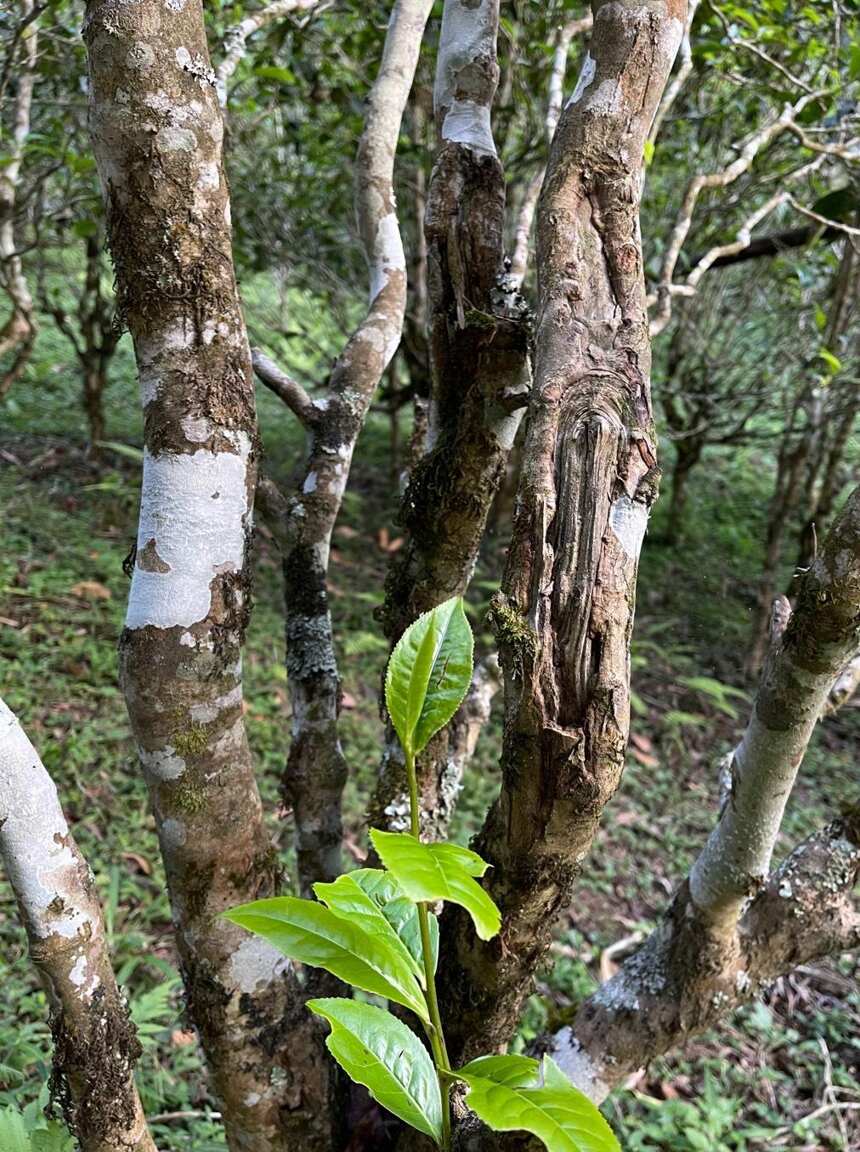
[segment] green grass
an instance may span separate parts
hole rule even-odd
[[[121,566],[135,534],[138,479],[135,463],[113,454],[99,473],[85,459],[75,373],[65,350],[46,326],[28,375],[6,405],[0,484],[3,547],[0,556],[0,651],[3,695],[18,714],[55,779],[76,836],[94,869],[103,899],[117,972],[128,990],[145,1049],[138,1074],[147,1114],[189,1113],[155,1126],[159,1147],[208,1152],[225,1147],[183,1008],[157,843],[116,680],[116,646],[129,585]],[[609,810],[579,890],[559,925],[553,968],[546,967],[524,1019],[520,1043],[567,1016],[597,982],[601,950],[615,940],[651,929],[717,814],[716,761],[736,737],[748,707],[741,667],[749,635],[769,470],[767,459],[749,452],[722,456],[694,482],[685,546],[671,553],[657,543],[663,513],[659,508],[642,564],[634,662],[634,746],[621,790]],[[763,1004],[744,1010],[721,1030],[660,1061],[608,1106],[626,1149],[847,1149],[858,1137],[857,1111],[828,1111],[803,1124],[824,1102],[860,1102],[851,1071],[860,1061],[860,1002],[852,960],[843,958],[781,981]],[[387,652],[372,613],[381,600],[388,556],[376,536],[382,526],[396,538],[396,492],[390,464],[387,419],[374,413],[363,432],[334,544],[331,579],[332,606],[346,697],[341,733],[351,772],[345,799],[349,845],[358,854],[364,843],[364,816],[379,757],[378,689]],[[263,532],[257,541],[255,602],[246,658],[247,721],[270,823],[288,871],[293,868],[291,820],[279,809],[278,782],[289,733],[278,557]],[[0,885],[0,969],[8,1011],[0,1019],[0,1105],[38,1100],[49,1074],[50,1044],[45,1000],[35,978],[10,891]],[[848,712],[820,731],[788,811],[780,852],[838,812],[855,772],[858,712]],[[467,779],[455,824],[456,836],[467,841],[495,792],[501,732],[498,707]],[[302,437],[291,416],[269,394],[260,394],[265,467],[286,482],[302,462]],[[140,424],[129,349],[124,345],[116,360],[108,413],[110,439],[140,445]],[[480,643],[487,643],[480,616],[499,577],[504,531],[490,541],[470,597]],[[324,378],[327,356],[309,346],[297,353],[305,380]],[[254,321],[265,332],[273,322],[260,303]],[[333,324],[320,339],[325,349],[336,339]]]

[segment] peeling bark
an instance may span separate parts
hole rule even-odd
[[[426,452],[412,471],[399,511],[407,540],[389,568],[382,619],[392,645],[416,617],[447,598],[464,593],[471,579],[490,509],[527,401],[529,332],[525,306],[504,273],[505,182],[491,131],[491,110],[498,80],[497,47],[499,0],[445,0],[433,98],[439,141],[428,193],[426,224],[430,317],[431,396]],[[436,838],[443,838],[459,787],[463,760],[451,754],[449,732],[439,733],[419,759],[418,768],[425,827]],[[408,809],[402,752],[389,728],[377,792],[371,807],[371,824],[399,828]]]
[[[29,359],[36,336],[36,325],[33,301],[17,249],[15,230],[16,203],[24,151],[30,131],[30,115],[38,54],[38,22],[32,16],[36,0],[21,0],[20,15],[26,25],[20,39],[20,62],[17,71],[17,88],[13,105],[11,138],[4,164],[0,168],[0,267],[4,288],[11,306],[10,314],[0,330],[0,361],[11,356],[11,362],[0,374],[0,399],[4,396],[20,376]]]
[[[500,1047],[512,1034],[533,973],[547,947],[556,912],[567,903],[580,862],[589,850],[602,809],[619,784],[629,723],[629,645],[639,551],[658,484],[649,385],[650,353],[638,218],[640,172],[644,143],[684,30],[685,4],[596,1],[590,54],[557,128],[539,209],[538,234],[539,310],[536,349],[536,382],[507,570],[493,613],[505,678],[505,725],[502,790],[476,845],[493,866],[489,888],[502,909],[503,929],[499,939],[481,944],[457,913],[447,916],[445,1008],[449,1050],[455,1059]]]
[[[379,73],[369,95],[364,128],[356,159],[355,178],[358,227],[369,265],[369,309],[334,366],[325,397],[314,401],[300,398],[293,383],[287,401],[308,430],[309,448],[300,491],[282,503],[281,538],[285,589],[288,682],[293,712],[293,732],[284,781],[284,795],[294,811],[300,880],[303,892],[309,896],[313,882],[333,879],[341,870],[341,798],[348,771],[338,738],[340,687],[327,594],[327,578],[331,537],[348,478],[354,448],[375,391],[400,342],[407,299],[406,265],[394,200],[394,160],[403,117],[432,0],[397,0],[392,12]],[[267,383],[287,379],[260,356],[254,358],[258,375]]]
[[[107,949],[104,925],[92,874],[70,833],[52,780],[14,715],[0,699],[0,856],[17,900],[30,945],[30,953],[49,1000],[54,1048],[53,1087],[62,1105],[65,1118],[84,1152],[156,1152],[134,1082],[134,1067],[141,1050],[124,995],[117,986]]]
[[[91,131],[105,196],[119,307],[134,339],[144,412],[145,456],[136,561],[120,653],[122,686],[149,791],[164,860],[190,1014],[199,1032],[222,1108],[230,1147],[240,1152],[286,1152],[288,1148],[328,1149],[337,1116],[319,1108],[332,1074],[317,1031],[302,1008],[295,974],[277,950],[218,917],[230,906],[276,893],[281,869],[264,824],[243,720],[241,658],[250,594],[248,547],[256,469],[256,429],[250,356],[233,273],[228,194],[221,161],[222,123],[210,69],[200,0],[176,4],[89,0],[85,28],[91,83]]]

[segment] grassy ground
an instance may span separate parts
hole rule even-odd
[[[0,445],[0,684],[58,783],[75,834],[95,871],[104,903],[118,975],[129,991],[145,1050],[139,1076],[146,1108],[161,1148],[210,1152],[224,1149],[192,1034],[184,1020],[157,844],[116,683],[115,648],[128,588],[121,564],[134,538],[138,479],[135,463],[112,452],[99,470],[84,459],[74,376],[62,343],[47,333],[29,378],[12,396]],[[670,553],[656,544],[661,512],[643,558],[636,647],[634,741],[623,786],[604,823],[588,872],[560,926],[553,956],[528,1007],[520,1042],[566,1016],[601,976],[601,952],[621,937],[633,941],[650,929],[713,822],[717,801],[716,761],[737,734],[748,704],[740,667],[750,628],[769,461],[749,452],[702,473],[691,495],[690,528],[683,548]],[[860,1146],[860,999],[855,962],[844,957],[781,980],[764,1003],[738,1013],[723,1030],[652,1066],[607,1109],[626,1150],[843,1149]],[[372,613],[382,594],[390,540],[396,540],[396,504],[386,420],[374,415],[363,436],[332,553],[332,601],[345,689],[343,742],[352,770],[346,800],[349,851],[359,859],[363,844],[363,815],[379,752],[377,693],[386,652]],[[288,735],[278,563],[272,543],[261,532],[257,550],[256,600],[246,658],[248,722],[274,837],[291,866],[291,821],[278,805],[278,777]],[[45,1001],[35,981],[9,889],[0,885],[0,973],[5,1007],[0,1015],[0,1105],[44,1100],[50,1053]],[[782,849],[837,813],[853,777],[859,712],[854,710],[821,729],[788,812]],[[455,831],[467,840],[493,794],[499,734],[497,719],[486,733],[463,794]],[[276,403],[266,394],[260,400],[268,468],[285,479],[300,460],[300,436]],[[121,350],[109,404],[110,438],[140,444],[128,349]],[[504,533],[500,530],[490,542],[472,597],[476,629],[497,575]]]

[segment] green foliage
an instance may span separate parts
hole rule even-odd
[[[30,1105],[21,1112],[12,1107],[0,1109],[0,1149],[4,1152],[74,1152],[74,1141],[65,1126],[54,1120],[47,1119],[35,1103]]]
[[[500,915],[498,909],[484,889],[476,882],[475,877],[483,876],[488,866],[475,852],[450,843],[424,844],[408,833],[389,833],[373,829],[370,834],[374,847],[388,870],[393,874],[403,890],[415,902],[432,902],[441,900],[457,904],[468,910],[480,939],[487,940],[499,933]]]
[[[392,875],[384,870],[364,868],[348,874],[376,904],[418,965],[422,964],[422,947],[418,914],[414,902],[408,898]],[[439,931],[438,921],[435,915],[429,914],[429,922],[434,972],[438,963]]]
[[[406,1123],[429,1136],[439,1145],[442,1137],[442,1103],[438,1077],[426,1048],[408,1027],[391,1014],[375,1006],[345,999],[330,998],[310,1000],[307,1007],[333,1025],[326,1042],[333,1057],[354,1081],[363,1085],[382,1106]]]
[[[426,904],[445,900],[468,910],[480,939],[489,940],[500,931],[500,912],[478,881],[489,866],[475,852],[449,842],[424,844],[414,835],[371,830],[371,840],[387,871],[366,868],[313,887],[319,902],[286,897],[258,901],[232,910],[225,917],[266,939],[291,959],[327,970],[358,989],[392,1000],[414,1011],[425,1027],[433,1058],[408,1026],[380,1007],[340,998],[309,1001],[309,1008],[332,1024],[326,1043],[334,1059],[385,1108],[450,1152],[449,1083],[456,1078],[468,1085],[467,1105],[495,1130],[525,1130],[539,1137],[551,1152],[609,1152],[619,1147],[598,1110],[570,1083],[548,1057],[542,1064],[523,1056],[491,1056],[475,1061],[456,1073],[449,1067],[437,1002],[434,975],[438,960],[438,927]],[[452,718],[471,680],[473,639],[460,599],[450,600],[418,619],[404,634],[392,654],[386,678],[386,697],[394,725],[403,744],[410,789],[412,826],[417,829],[419,821],[414,755]]]
[[[450,721],[468,690],[472,673],[473,639],[461,598],[453,598],[418,618],[404,633],[392,653],[385,680],[385,698],[392,723],[407,755],[418,755],[434,734]]]
[[[301,963],[322,968],[345,982],[372,994],[387,998],[412,1010],[422,1019],[428,1019],[427,1007],[409,959],[404,958],[402,942],[382,916],[378,920],[389,929],[387,934],[375,924],[372,934],[350,918],[313,901],[294,897],[276,897],[240,906],[225,914],[225,918],[268,940],[286,956]]]
[[[525,1130],[539,1138],[551,1152],[614,1152],[620,1147],[610,1128],[597,1109],[582,1093],[575,1089],[550,1057],[546,1055],[541,1063],[521,1056],[497,1056],[476,1059],[457,1073],[469,1087],[466,1103],[488,1127],[496,1131]]]

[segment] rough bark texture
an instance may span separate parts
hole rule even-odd
[[[14,891],[29,940],[30,953],[49,999],[54,1047],[53,1089],[83,1152],[155,1152],[134,1082],[133,1069],[141,1050],[124,995],[117,986],[107,950],[103,920],[92,875],[69,830],[52,780],[14,715],[0,699],[0,858]]]
[[[0,398],[4,395],[21,374],[30,356],[36,333],[33,301],[17,250],[15,231],[16,202],[24,150],[30,130],[30,115],[38,52],[37,20],[33,18],[34,0],[21,0],[20,19],[28,22],[21,35],[16,91],[12,107],[12,130],[4,164],[0,168],[0,273],[11,308],[10,314],[0,330],[0,361],[10,360],[0,372]]]
[[[492,501],[499,486],[527,398],[529,329],[523,304],[504,276],[505,183],[491,130],[491,109],[498,79],[496,48],[499,0],[445,0],[434,92],[438,145],[429,187],[425,230],[428,252],[430,314],[431,403],[426,455],[414,467],[402,501],[400,516],[407,542],[394,559],[388,577],[382,623],[392,644],[419,614],[466,589],[473,572]],[[441,733],[428,747],[418,764],[425,824],[434,836],[443,836],[458,792],[462,763],[449,754],[449,733]],[[408,809],[402,755],[393,733],[389,730],[377,794],[371,809],[371,823],[400,829]]]
[[[502,936],[486,945],[479,942],[460,916],[448,916],[444,999],[452,1058],[494,1049],[510,1038],[534,971],[547,946],[555,914],[568,900],[576,872],[592,841],[601,812],[620,780],[629,721],[629,647],[638,556],[658,478],[649,388],[650,354],[638,219],[639,177],[644,142],[684,29],[685,4],[597,1],[590,52],[575,90],[559,121],[539,209],[538,234],[539,309],[536,354],[536,381],[508,566],[493,612],[505,677],[505,725],[502,790],[476,845],[493,866],[490,887],[503,912]]]
[[[331,536],[348,477],[354,448],[375,391],[400,342],[407,299],[406,263],[394,201],[394,160],[403,117],[432,0],[397,0],[393,9],[378,76],[369,95],[364,128],[356,158],[355,179],[358,225],[369,268],[369,309],[333,368],[326,396],[313,402],[289,380],[290,405],[308,429],[309,449],[301,490],[282,504],[280,530],[285,587],[288,680],[293,714],[293,733],[283,786],[295,817],[300,881],[306,895],[315,881],[331,880],[341,872],[341,797],[348,770],[339,744],[337,723],[340,687],[326,587]],[[254,358],[262,380],[287,379],[263,358]]]
[[[152,802],[169,886],[190,1014],[199,1031],[223,1113],[231,1149],[254,1152],[328,1148],[335,1111],[323,1108],[331,1070],[315,1030],[300,1005],[295,977],[280,953],[218,917],[232,905],[275,893],[279,880],[279,862],[266,833],[242,716],[241,652],[249,604],[248,544],[255,479],[256,430],[250,357],[233,274],[228,194],[221,163],[222,123],[209,65],[200,0],[176,4],[90,0],[85,27],[91,82],[91,130],[105,196],[120,311],[132,334],[139,371],[145,425],[145,459],[136,561],[120,652],[122,684]]]
[[[810,738],[839,674],[857,650],[860,639],[860,487],[850,497],[801,586],[797,605],[787,627],[768,653],[752,717],[734,755],[732,792],[717,826],[690,874],[690,891],[699,913],[710,923],[715,934],[733,931],[742,904],[766,877],[785,807]]]
[[[571,1078],[597,1101],[644,1063],[708,1026],[798,964],[857,946],[860,941],[860,920],[851,898],[860,870],[860,822],[855,811],[804,842],[771,876],[768,869],[784,809],[809,739],[837,673],[860,635],[860,488],[849,501],[802,586],[796,611],[786,624],[785,612],[777,612],[774,639],[747,730],[732,760],[730,789],[723,801],[719,822],[659,927],[623,968],[584,1003],[571,1027],[555,1036],[552,1049]]]

